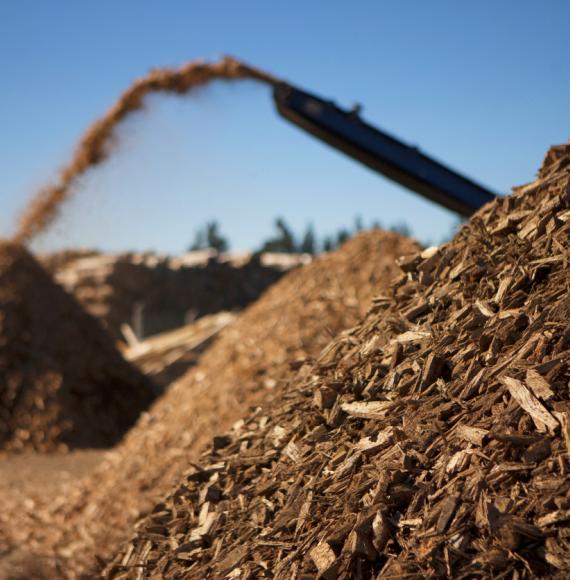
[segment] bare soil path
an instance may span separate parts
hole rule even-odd
[[[0,455],[0,503],[4,504],[11,501],[27,501],[23,498],[33,498],[40,495],[44,498],[60,493],[63,486],[71,481],[79,479],[88,474],[99,464],[105,454],[105,450],[85,450],[51,454],[27,453],[12,455]]]

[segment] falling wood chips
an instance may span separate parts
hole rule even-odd
[[[405,273],[393,286],[389,296],[379,298],[361,324],[336,338],[312,367],[299,370],[290,387],[269,404],[261,406],[227,434],[224,445],[210,448],[137,529],[131,542],[122,548],[106,570],[114,578],[349,578],[503,578],[568,577],[570,573],[570,461],[566,444],[568,438],[570,334],[570,272],[567,261],[570,248],[570,144],[549,154],[537,181],[482,208],[448,245],[402,262]],[[313,393],[326,387],[335,393],[324,406]],[[200,515],[205,509],[212,518],[207,533],[203,533]],[[193,539],[183,559],[177,555]]]

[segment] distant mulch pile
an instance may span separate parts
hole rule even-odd
[[[155,397],[156,389],[140,372],[123,360],[110,338],[95,319],[85,313],[76,301],[57,286],[34,258],[21,245],[0,241],[0,449],[11,450],[34,449],[40,451],[52,451],[66,447],[109,447],[117,443],[143,410],[147,408]]]
[[[401,263],[406,273],[392,287],[389,298],[376,300],[364,322],[332,343],[314,365],[305,365],[278,398],[257,410],[223,439],[219,437],[175,489],[138,528],[136,536],[115,559],[110,576],[118,578],[354,578],[567,578],[570,574],[570,268],[570,146],[549,155],[538,180],[482,208],[450,243]]]
[[[54,280],[75,297],[84,308],[101,322],[106,330],[118,341],[125,341],[124,324],[130,325],[140,339],[180,327],[192,319],[226,310],[242,309],[259,298],[266,289],[280,279],[287,269],[299,265],[304,257],[291,255],[290,265],[264,264],[264,254],[261,258],[251,255],[246,257],[222,255],[207,251],[187,252],[179,257],[174,257],[140,253],[87,255],[73,259],[70,251],[45,256],[42,262],[52,268]]]
[[[147,513],[181,476],[202,448],[217,433],[225,431],[252,406],[278,392],[291,372],[317,355],[334,335],[356,323],[369,306],[374,295],[385,290],[397,271],[396,257],[418,251],[417,244],[397,234],[372,231],[358,235],[336,252],[320,257],[310,264],[289,273],[243,313],[235,323],[224,329],[218,339],[186,377],[173,386],[129,434],[125,440],[100,468],[78,488],[69,490],[41,516],[46,524],[36,525],[30,537],[19,525],[19,543],[35,554],[55,553],[70,576],[93,569],[96,557],[109,557],[130,536],[133,524],[141,514]],[[222,447],[226,440],[222,437],[216,443]]]

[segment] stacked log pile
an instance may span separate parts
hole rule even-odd
[[[226,312],[219,313],[205,316],[194,322],[177,329],[156,335],[123,349],[122,353],[125,359],[138,368],[156,384],[165,389],[173,382],[185,374],[190,368],[196,364],[200,356],[220,332],[224,328],[238,317],[236,313]]]
[[[97,321],[83,311],[79,304],[55,283],[39,264],[23,247],[12,243],[0,242],[0,448],[13,450],[30,449],[49,452],[62,447],[108,447],[116,444],[142,411],[148,407],[158,392],[153,384],[123,359],[110,338]]]
[[[254,256],[250,254],[241,257],[219,256],[213,251],[188,252],[179,258],[150,254],[80,254],[75,257],[70,251],[43,257],[46,264],[53,268],[56,281],[76,297],[86,310],[99,319],[116,340],[125,340],[120,328],[127,323],[136,330],[140,339],[181,326],[201,316],[227,310],[241,309],[255,300],[287,271],[305,262],[306,256],[293,256],[289,261]]]
[[[75,249],[68,249],[46,253],[37,253],[35,256],[42,266],[53,278],[59,271],[63,270],[73,263],[83,258],[91,257],[100,255],[99,251],[93,249],[83,248],[79,248]]]
[[[108,571],[114,578],[418,578],[422,577],[567,578],[570,574],[570,398],[569,386],[570,320],[570,146],[549,155],[538,180],[481,209],[450,243],[401,262],[404,272],[386,297],[378,296],[363,323],[332,342],[315,365],[305,364],[277,399],[257,410],[213,444],[170,495],[140,524],[135,538],[119,554]]]
[[[237,321],[225,328],[189,374],[171,387],[92,476],[78,487],[69,490],[45,509],[33,509],[31,530],[23,524],[21,510],[11,518],[18,544],[36,555],[55,555],[70,576],[90,572],[98,559],[108,558],[121,542],[129,538],[131,527],[141,514],[147,513],[172,486],[207,442],[216,434],[225,430],[259,400],[269,399],[281,389],[292,370],[315,357],[334,335],[356,323],[369,306],[372,296],[385,289],[397,270],[396,257],[417,251],[417,244],[397,234],[372,231],[360,235],[335,252],[318,258],[310,264],[289,273],[243,313]],[[223,437],[216,441],[218,446],[226,445]]]

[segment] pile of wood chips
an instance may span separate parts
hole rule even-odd
[[[44,507],[38,500],[28,515],[20,509],[4,518],[11,527],[13,543],[32,554],[32,559],[44,556],[55,559],[61,574],[70,577],[92,574],[101,561],[111,556],[132,534],[132,527],[139,517],[148,513],[173,486],[214,435],[224,432],[259,401],[272,399],[296,369],[316,357],[335,335],[356,323],[369,307],[373,296],[385,290],[399,270],[394,261],[400,256],[416,253],[419,247],[416,243],[397,234],[373,230],[359,235],[345,244],[342,248],[286,275],[223,331],[190,372],[167,391],[95,472],[80,485],[64,491],[59,499]],[[215,445],[225,445],[226,438],[220,437]]]
[[[9,242],[0,242],[0,448],[11,450],[33,449],[43,451],[77,447],[109,447],[116,444],[155,397],[158,391],[148,379],[123,359],[110,338],[97,321],[83,311],[77,302],[60,288],[23,247]]]
[[[570,402],[569,381],[570,341],[570,146],[561,154],[551,155],[538,180],[482,208],[450,243],[401,262],[404,273],[385,297],[379,295],[362,323],[333,342],[315,364],[305,364],[271,405],[263,405],[213,444],[173,491],[139,526],[135,538],[121,550],[108,570],[114,578],[353,578],[488,577],[499,578],[569,577],[570,573]]]

